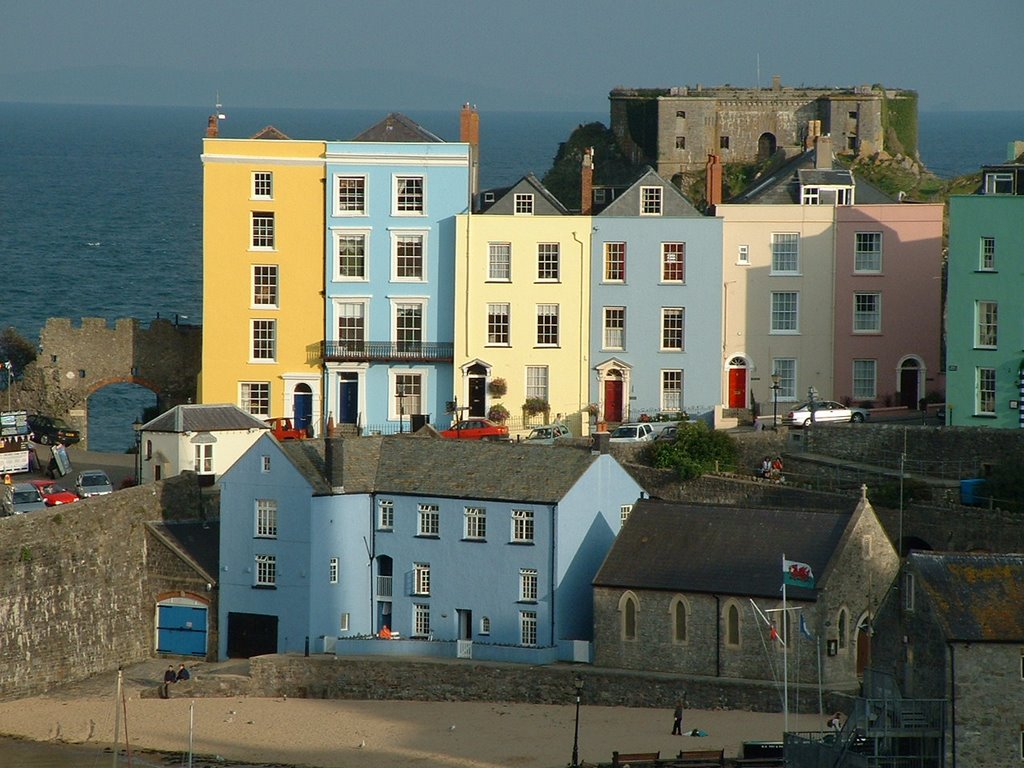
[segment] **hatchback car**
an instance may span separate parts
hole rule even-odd
[[[447,430],[441,431],[440,435],[445,438],[503,441],[509,441],[509,431],[507,426],[482,418],[465,419],[454,424]]]
[[[46,505],[38,489],[29,483],[14,483],[9,490],[10,497],[9,505],[4,514],[22,514],[33,511],[45,509]]]
[[[548,445],[552,444],[559,438],[567,438],[572,436],[570,431],[565,425],[559,424],[553,424],[534,427],[524,441],[525,442],[534,445],[546,444]]]
[[[636,424],[622,424],[613,431],[610,437],[610,442],[615,443],[646,442],[651,441],[655,438],[653,429],[649,423],[638,423]]]
[[[106,473],[101,470],[84,470],[78,474],[75,486],[79,497],[84,499],[90,497],[109,494],[113,492],[113,487]]]
[[[80,441],[80,433],[61,419],[38,414],[32,414],[27,417],[27,422],[31,432],[32,441],[46,445],[53,445],[57,444],[70,445]]]
[[[33,480],[30,484],[38,489],[47,507],[70,503],[78,501],[78,496],[74,493],[58,486],[53,481],[47,480]]]
[[[859,422],[864,420],[865,414],[862,410],[854,411],[846,406],[834,401],[814,401],[813,418],[814,423],[837,422]],[[791,410],[783,417],[782,423],[789,426],[804,427],[812,424],[812,415],[810,403],[802,403]]]

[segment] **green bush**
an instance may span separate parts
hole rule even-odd
[[[645,452],[648,462],[653,466],[664,469],[675,469],[681,480],[689,480],[709,472],[718,470],[725,471],[735,470],[739,453],[738,448],[733,438],[726,433],[710,429],[705,422],[681,422],[678,427],[676,439],[672,441],[657,441],[649,445]]]

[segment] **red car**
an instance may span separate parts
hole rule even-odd
[[[50,507],[63,504],[72,503],[78,501],[78,496],[74,493],[56,486],[54,482],[50,480],[33,480],[30,484],[38,489],[46,505]]]
[[[451,428],[440,432],[441,436],[447,438],[488,440],[493,441],[509,441],[509,431],[507,427],[489,420],[481,418],[472,418],[453,424]]]
[[[295,428],[291,419],[286,417],[275,417],[264,421],[270,426],[272,434],[280,441],[298,439],[305,439],[307,435],[306,431],[301,429]]]

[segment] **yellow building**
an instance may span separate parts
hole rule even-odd
[[[496,403],[508,409],[512,428],[520,426],[527,400],[548,404],[546,418],[575,421],[588,402],[589,342],[589,267],[591,217],[560,214],[536,215],[534,205],[526,205],[524,195],[534,194],[529,177],[507,193],[518,201],[520,213],[461,214],[457,222],[455,312],[455,393],[467,416],[485,416]],[[498,397],[494,380],[503,378],[507,391]],[[528,421],[540,424],[546,416],[538,413]],[[490,211],[501,210],[497,203]]]
[[[214,122],[203,144],[204,191],[203,276],[204,337],[199,396],[201,403],[232,403],[259,417],[292,417],[303,425],[319,425],[321,396],[320,344],[324,334],[325,143],[317,141],[294,141],[270,127],[252,139],[218,138]]]

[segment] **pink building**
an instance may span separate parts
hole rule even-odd
[[[913,407],[930,391],[945,392],[945,377],[939,365],[942,340],[942,296],[941,292],[943,204],[897,203],[835,206],[834,381],[834,398],[855,403],[870,402],[876,407],[889,405]]]

